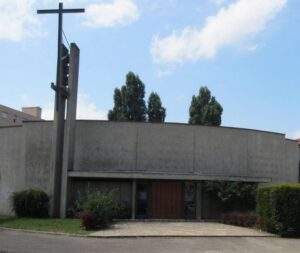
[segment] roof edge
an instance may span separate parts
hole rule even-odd
[[[274,134],[283,136],[287,136],[286,135],[285,133],[280,133],[271,131],[255,129],[247,128],[243,128],[228,126],[209,126],[197,125],[187,124],[189,123],[171,122],[158,123],[150,122],[143,122],[123,121],[119,121],[99,120],[92,120],[78,119],[77,122],[86,122],[90,123],[97,122],[114,123],[119,124],[126,123],[143,124],[147,124],[166,125],[180,125],[190,127],[204,127],[219,128],[230,129],[241,130],[258,132],[265,133]],[[53,122],[53,120],[36,120],[38,121],[32,120],[26,120],[22,122],[24,123],[28,123]],[[295,141],[292,139],[288,139],[293,141]]]

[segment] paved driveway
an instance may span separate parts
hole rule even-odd
[[[91,234],[91,236],[102,237],[133,237],[138,236],[151,237],[168,236],[187,237],[210,236],[242,236],[246,237],[257,236],[273,236],[273,235],[259,231],[255,229],[244,228],[240,227],[227,225],[219,223],[207,222],[121,222],[115,224],[109,229],[104,230],[96,232]]]
[[[0,252],[11,253],[64,253],[68,252],[75,253],[139,253],[208,253],[295,253],[299,253],[300,247],[300,240],[294,239],[285,239],[270,237],[210,237],[188,238],[141,238],[135,239],[131,238],[123,239],[111,239],[85,238],[62,236],[58,236],[43,234],[35,234],[20,232],[0,230]]]

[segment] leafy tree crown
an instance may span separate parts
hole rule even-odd
[[[148,102],[148,111],[147,109],[148,117],[148,121],[151,122],[164,122],[165,120],[166,114],[166,110],[162,105],[161,99],[160,98],[158,94],[154,92],[152,92],[149,97]]]
[[[201,87],[197,96],[193,96],[192,99],[191,105],[189,111],[190,116],[189,121],[190,124],[204,125],[211,126],[219,126],[221,125],[223,109],[221,105],[219,104],[214,96],[211,96],[211,94],[210,90],[206,87]]]
[[[129,72],[126,76],[126,84],[121,87],[121,89],[115,89],[114,94],[114,108],[108,112],[108,120],[118,121],[122,121],[126,120],[131,121],[146,121],[146,104],[144,99],[145,95],[145,86],[141,80],[140,80],[139,76],[134,74],[133,72]]]

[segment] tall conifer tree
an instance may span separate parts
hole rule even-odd
[[[149,97],[148,102],[148,110],[147,108],[148,120],[150,122],[164,122],[165,120],[166,114],[166,110],[162,105],[161,99],[157,93],[152,92]]]
[[[145,86],[141,80],[140,80],[139,76],[134,74],[133,72],[129,72],[126,76],[126,84],[121,87],[121,89],[115,89],[114,96],[114,108],[108,112],[108,120],[119,121],[146,121],[146,104],[144,99],[145,95]]]
[[[189,121],[190,124],[202,125],[213,126],[219,126],[221,125],[223,109],[221,105],[219,104],[215,98],[211,96],[211,94],[210,90],[206,87],[201,87],[197,96],[193,96],[192,99],[191,105],[189,111],[190,116]]]

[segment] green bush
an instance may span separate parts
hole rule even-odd
[[[22,191],[13,193],[12,199],[13,205],[13,209],[15,213],[18,217],[44,218],[49,216],[49,199],[48,195],[44,192],[40,190],[36,189],[30,189]]]
[[[229,212],[231,213],[226,213],[222,215],[222,222],[225,224],[240,226],[245,227],[253,227],[257,224],[258,218],[256,214],[251,212]]]
[[[113,218],[116,219],[130,219],[131,217],[131,209],[128,204],[129,203],[124,203],[120,204],[117,204],[115,213]]]
[[[91,227],[96,228],[104,228],[110,225],[111,224],[114,217],[116,215],[117,205],[113,197],[113,193],[95,193],[97,194],[93,194],[89,195],[83,207],[84,207],[84,212],[89,214],[93,216],[93,219],[92,219],[95,224],[87,228],[84,224],[84,220],[82,220],[83,224],[87,230]]]
[[[209,196],[214,198],[220,201],[222,206],[223,212],[229,212],[236,211],[247,212],[255,210],[256,202],[256,197],[257,183],[247,182],[220,181],[204,181],[204,185],[203,189]]]
[[[300,236],[300,184],[282,184],[278,185],[263,187],[258,189],[257,200],[257,212],[260,217],[260,224],[261,228],[269,232],[275,233],[284,236]]]

